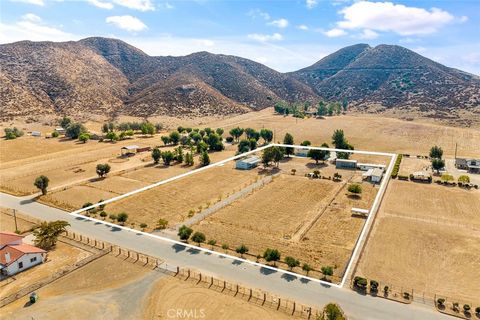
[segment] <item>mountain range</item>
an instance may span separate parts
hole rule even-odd
[[[24,41],[0,45],[0,100],[2,118],[43,114],[64,115],[86,114],[150,116],[156,115],[185,116],[225,115],[242,113],[273,106],[276,101],[301,102],[336,101],[347,99],[351,108],[368,111],[372,106],[385,110],[391,109],[406,110],[413,108],[434,117],[467,111],[480,113],[480,77],[444,66],[403,47],[392,45],[379,45],[373,48],[366,44],[359,44],[343,48],[308,67],[294,72],[280,73],[264,65],[241,57],[203,52],[178,57],[166,56],[151,56],[121,40],[93,37],[74,42],[38,42]]]

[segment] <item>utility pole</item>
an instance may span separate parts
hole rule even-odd
[[[17,210],[13,209],[14,220],[15,224],[15,231],[19,230],[18,229],[17,224],[16,211]]]
[[[455,160],[457,157],[457,143],[455,143]]]

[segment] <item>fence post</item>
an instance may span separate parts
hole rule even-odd
[[[212,286],[213,286],[213,277],[212,275],[209,288]]]
[[[127,259],[130,258],[130,252],[131,251],[127,250]]]
[[[189,279],[190,277],[190,269],[188,269],[188,274],[186,279],[185,280]]]
[[[279,310],[281,302],[281,300],[282,299],[278,298],[278,303],[277,310]]]
[[[262,303],[262,307],[265,303],[266,301],[266,294],[264,291],[264,298]]]
[[[235,297],[238,293],[239,289],[239,285],[237,283],[236,288],[236,290]]]
[[[308,319],[310,319],[311,315],[312,309],[313,308],[309,307],[308,312]]]
[[[249,302],[252,296],[252,290],[250,287],[250,292],[248,300]]]
[[[293,310],[292,315],[296,314],[295,313],[296,306],[296,302],[294,300],[293,305]]]
[[[226,282],[224,279],[224,282],[222,292],[225,290],[226,286]]]
[[[201,282],[202,280],[202,275],[203,274],[199,273],[199,282],[198,280],[197,284]]]
[[[179,265],[178,267],[177,265],[177,270],[176,275],[178,275],[180,271]]]

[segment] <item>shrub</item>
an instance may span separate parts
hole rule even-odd
[[[470,183],[470,177],[466,175],[462,175],[458,177],[458,182],[460,186],[460,183]]]
[[[145,223],[141,223],[140,225],[140,229],[141,227],[143,231],[146,227],[147,229],[147,224]]]
[[[471,308],[470,305],[466,304],[463,305],[463,309],[465,312],[469,312]]]
[[[367,285],[367,279],[364,278],[359,276],[355,276],[354,281],[354,286],[359,288],[362,289],[366,289]]]
[[[385,286],[383,291],[384,291],[385,294],[388,294],[389,290],[389,287],[387,286]]]
[[[437,303],[439,306],[443,306],[445,302],[445,299],[443,298],[439,298],[437,299]]]
[[[475,312],[478,314],[480,314],[480,306],[479,306],[475,308]]]
[[[157,221],[157,229],[158,229],[162,230],[167,228],[168,224],[168,221],[165,219],[162,218]]]
[[[230,136],[229,135],[226,139],[226,142],[231,143],[234,141],[234,138]]]
[[[57,131],[53,131],[51,135],[54,139],[55,138],[59,137],[59,133]]]
[[[104,218],[104,220],[106,216],[107,218],[107,213],[105,211],[101,211],[100,213],[100,217]]]
[[[189,239],[191,234],[192,234],[193,230],[190,228],[184,225],[182,225],[179,229],[178,236],[179,236],[181,240],[186,241]]]
[[[404,292],[403,297],[405,298],[403,299],[409,300],[410,298],[410,293],[408,292]]]
[[[455,180],[453,179],[455,178],[451,175],[449,174],[443,174],[441,177],[441,179],[443,182],[447,182]]]
[[[109,218],[113,221],[117,220],[117,215],[113,214],[111,214],[110,213]]]
[[[407,180],[410,178],[408,176],[402,175],[397,175],[398,179],[401,180]],[[413,175],[412,176],[413,178]]]
[[[127,214],[123,212],[117,215],[117,221],[123,224],[127,221],[128,217],[128,214]]]
[[[206,238],[204,234],[201,232],[195,232],[192,237],[192,241],[196,242],[200,247],[201,242],[202,243],[205,242]]]
[[[373,280],[372,281],[371,279],[370,284],[371,291],[375,292],[379,290],[378,289],[379,283],[377,281]]]
[[[348,186],[348,191],[354,194],[360,194],[362,193],[362,189],[361,185],[357,184],[352,184]]]

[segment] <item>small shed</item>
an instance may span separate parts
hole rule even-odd
[[[428,181],[431,179],[431,174],[428,172],[420,171],[416,171],[418,172],[413,172],[412,175],[413,180]]]
[[[357,165],[357,160],[341,159],[336,159],[335,164],[336,164],[336,168],[341,169],[356,169]]]
[[[38,137],[42,136],[41,135],[41,132],[39,131],[32,131],[31,136]]]
[[[55,127],[55,132],[59,133],[60,134],[65,134],[66,132],[66,130],[65,129],[61,127],[57,127],[56,129]]]
[[[367,170],[372,169],[379,168],[385,170],[385,168],[386,166],[382,164],[378,164],[362,163],[358,163],[358,169],[359,169],[363,171],[369,171]]]
[[[256,156],[250,156],[252,157],[248,157],[240,159],[236,161],[236,169],[245,170],[249,170],[254,168],[257,167],[258,163],[260,162],[260,158]]]
[[[383,176],[383,174],[384,170],[379,168],[373,168],[366,171],[366,172],[362,174],[362,178],[366,180],[368,180],[374,183],[376,183],[380,182]]]
[[[295,148],[295,155],[299,157],[308,157],[308,155],[309,149],[307,148]]]
[[[352,208],[351,211],[353,215],[366,216],[368,216],[369,212],[369,210],[365,209],[356,208]]]
[[[137,153],[137,151],[139,148],[139,146],[135,145],[128,145],[130,146],[125,146],[121,148],[121,152],[122,156],[127,155],[131,155]]]

